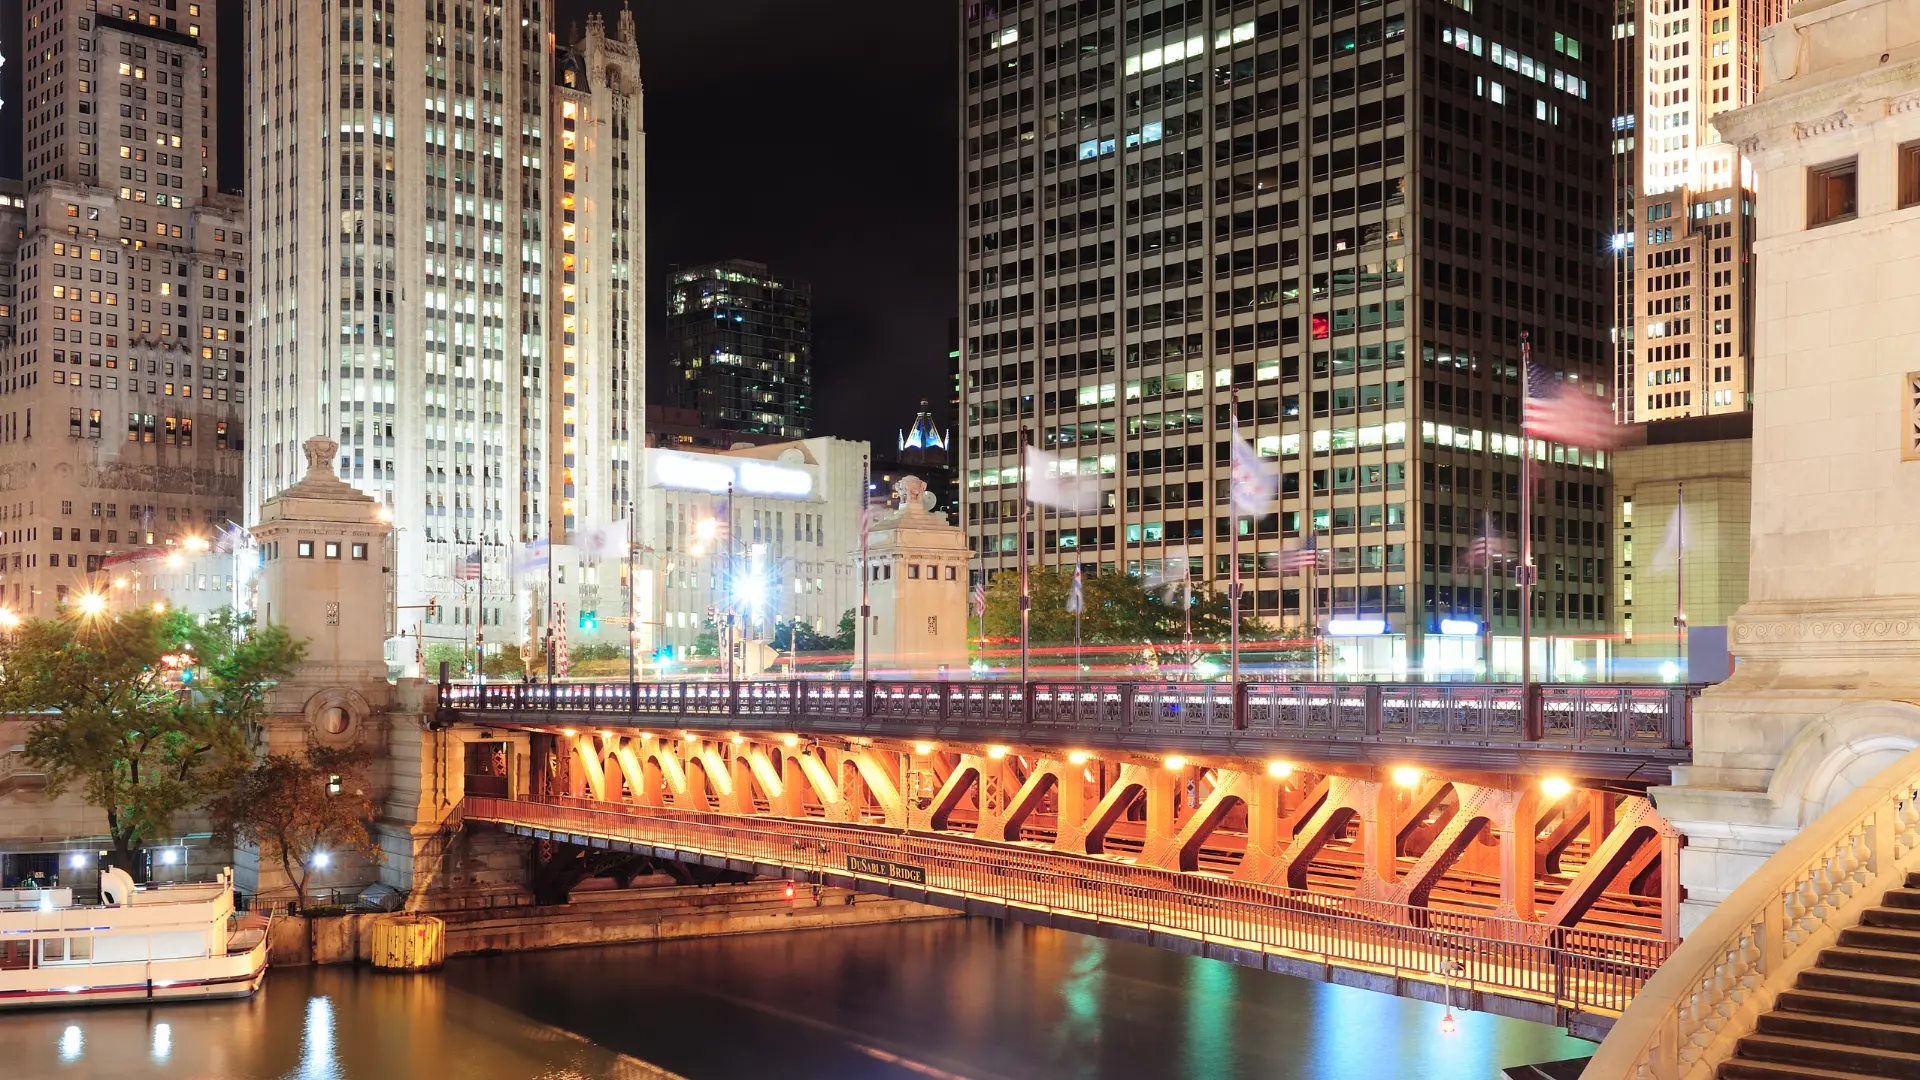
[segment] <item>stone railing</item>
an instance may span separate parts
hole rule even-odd
[[[1639,993],[1582,1073],[1582,1080],[1708,1080],[1785,989],[1872,906],[1909,871],[1920,870],[1920,750],[1914,750],[1866,782],[1802,830],[1731,893],[1683,943]]]

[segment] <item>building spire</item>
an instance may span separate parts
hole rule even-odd
[[[628,1],[623,0],[618,25],[619,38],[628,45],[637,45],[637,38],[633,16]]]

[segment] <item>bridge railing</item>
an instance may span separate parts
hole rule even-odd
[[[559,833],[631,840],[736,858],[812,873],[856,873],[854,861],[910,867],[932,891],[992,899],[1218,940],[1242,942],[1341,963],[1436,977],[1443,971],[1454,981],[1521,994],[1582,1012],[1618,1014],[1667,955],[1660,941],[1323,894],[1305,893],[1148,868],[992,847],[958,838],[924,836],[852,826],[755,819],[751,823],[727,815],[574,800],[538,803],[468,796],[463,806],[466,819],[515,823]]]
[[[1864,909],[1881,903],[1884,892],[1920,868],[1920,750],[1914,750],[1845,796],[1772,855],[1708,915],[1662,967],[1615,1026],[1582,1075],[1597,1080],[1632,1077],[1644,1080],[1709,1080],[1783,991],[1793,986],[1799,972],[1814,965],[1822,948],[1835,944],[1839,931],[1858,924]]]
[[[1387,737],[1423,741],[1529,742],[1572,746],[1683,749],[1690,745],[1690,708],[1700,687],[1664,685],[1437,683],[1428,684],[1215,682],[874,680],[794,679],[779,680],[450,685],[442,687],[442,706],[461,712],[584,714],[790,721],[806,719],[1057,728],[1103,728],[1159,734],[1249,732],[1301,738]]]

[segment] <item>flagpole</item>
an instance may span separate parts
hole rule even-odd
[[[1020,651],[1021,681],[1023,689],[1029,678],[1029,639],[1031,598],[1028,565],[1028,520],[1031,505],[1027,502],[1028,472],[1034,462],[1032,429],[1022,426],[1022,457],[1019,478],[1020,528],[1018,555],[1018,568],[1020,576]]]
[[[1687,618],[1684,605],[1684,567],[1685,545],[1684,480],[1676,484],[1676,516],[1678,524],[1676,540],[1676,613],[1674,621],[1678,654],[1684,671],[1687,654]]]
[[[864,702],[867,696],[866,686],[870,672],[870,605],[869,588],[870,572],[868,564],[869,552],[869,536],[872,510],[870,453],[863,456],[862,507],[860,521],[860,554],[861,596],[859,638],[861,651],[860,664],[861,693]]]
[[[1485,668],[1484,681],[1494,681],[1494,656],[1493,651],[1494,637],[1492,619],[1493,568],[1494,558],[1492,535],[1492,511],[1486,510],[1483,514],[1482,552],[1483,585],[1482,595],[1483,653]]]
[[[484,617],[485,613],[484,596],[484,540],[476,542],[475,548],[478,559],[476,582],[477,607],[475,636],[476,656],[476,685],[485,686],[484,661]]]
[[[1084,608],[1083,594],[1076,597],[1075,610],[1075,675],[1076,681],[1082,678],[1082,616]],[[1080,585],[1080,569],[1077,564],[1075,585],[1077,591]]]
[[[1530,652],[1533,588],[1535,576],[1533,561],[1532,515],[1533,485],[1532,473],[1533,447],[1528,428],[1527,417],[1531,396],[1527,389],[1531,375],[1531,354],[1529,334],[1523,330],[1520,336],[1522,396],[1521,515],[1521,561],[1516,573],[1521,595],[1521,683],[1523,690],[1523,710],[1530,721],[1531,699],[1531,656]]]
[[[630,683],[637,682],[638,669],[637,650],[639,627],[637,616],[638,567],[636,546],[637,528],[636,504],[629,499],[627,510],[629,537],[627,547],[629,606],[628,628],[629,646],[629,671]]]
[[[1239,678],[1239,614],[1241,587],[1238,554],[1240,507],[1230,497],[1229,508],[1231,513],[1229,533],[1230,545],[1229,614],[1229,686],[1237,689]],[[1237,387],[1230,387],[1230,404],[1234,441],[1239,442]],[[1193,661],[1190,622],[1187,640],[1189,651],[1189,662]]]

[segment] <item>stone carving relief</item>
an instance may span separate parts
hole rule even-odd
[[[190,494],[238,498],[241,493],[241,477],[236,474],[223,474],[214,470],[177,466],[108,462],[82,466],[81,487],[95,489],[141,491],[163,490]]]

